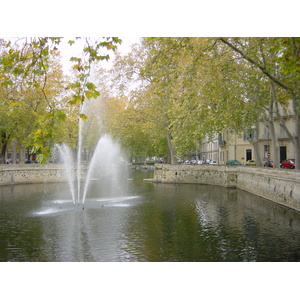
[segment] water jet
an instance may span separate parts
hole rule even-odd
[[[89,110],[93,114],[98,110],[90,106],[94,104],[98,105],[97,102],[90,101],[81,105],[80,112],[90,117],[88,121],[79,120],[78,127],[78,137],[77,154],[66,144],[61,144],[55,145],[59,155],[59,160],[63,162],[65,169],[67,179],[71,193],[71,197],[73,204],[84,205],[88,196],[89,190],[92,183],[98,187],[98,195],[93,196],[119,197],[126,195],[128,172],[127,167],[124,163],[125,159],[119,146],[108,134],[99,134],[102,130],[98,116],[93,115],[89,116]],[[86,154],[87,150],[85,143],[90,126],[89,122],[93,122],[96,121],[93,131],[93,136],[98,137],[98,141],[94,138],[97,142],[95,144],[94,150],[90,150],[91,154],[87,164],[87,155],[83,159],[83,154]]]

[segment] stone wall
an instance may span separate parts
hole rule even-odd
[[[229,168],[225,166],[205,165],[174,165],[156,164],[154,170],[154,175],[153,182],[172,183],[193,183],[202,184],[217,185],[227,187],[236,187],[237,181],[237,168],[233,167]]]
[[[18,165],[14,166],[1,167],[0,172],[0,185],[21,184],[30,183],[53,182],[62,182],[67,181],[66,171],[63,166],[57,165],[33,165],[27,166]]]
[[[239,167],[238,176],[237,187],[244,190],[265,198],[280,204],[294,209],[300,211],[300,173],[294,170],[286,170],[266,168]]]
[[[216,185],[231,188],[238,188],[273,201],[277,203],[294,209],[300,211],[300,172],[293,170],[286,170],[267,168],[246,167],[246,166],[237,167],[209,165],[176,165],[156,164],[154,167],[154,173],[153,182],[172,183],[190,183]],[[4,185],[47,182],[63,182],[67,181],[67,177],[66,172],[62,165],[18,165],[16,166],[6,166],[0,167],[0,186]],[[82,172],[85,173],[84,167]]]
[[[208,184],[229,187],[235,187],[249,192],[280,204],[294,209],[300,211],[300,173],[294,170],[287,170],[267,168],[261,168],[241,166],[241,167],[206,165],[155,165],[155,168],[153,182],[172,183],[187,183]]]

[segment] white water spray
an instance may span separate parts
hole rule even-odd
[[[80,186],[81,188],[81,164],[82,146],[82,121],[80,117],[79,120],[79,127],[78,132],[79,136],[78,137],[78,144],[77,161],[77,196],[78,206],[80,199],[81,191]],[[81,111],[83,108],[84,107],[81,107]]]
[[[91,175],[96,175],[98,178],[101,177],[99,173],[101,173],[103,178],[107,180],[109,177],[109,181],[105,184],[106,192],[111,192],[111,190],[119,188],[120,170],[120,159],[122,156],[121,151],[119,147],[108,135],[104,135],[98,142],[97,146],[95,150],[92,158],[89,165],[84,186],[84,190],[82,200],[82,204],[84,204],[91,177]]]
[[[80,108],[80,113],[85,114],[89,116],[89,121],[86,122],[80,119],[78,125],[78,139],[77,154],[74,159],[72,152],[67,145],[58,146],[59,151],[64,163],[72,196],[73,203],[81,204],[84,205],[87,197],[90,185],[90,181],[97,181],[96,188],[102,196],[124,196],[125,191],[127,184],[127,170],[121,160],[123,156],[119,146],[107,135],[102,136],[99,140],[88,165],[89,166],[83,165],[82,156],[82,151],[84,148],[83,142],[87,139],[82,137],[87,135],[90,128],[97,131],[95,135],[99,134],[102,127],[102,123],[99,114],[99,103],[96,98],[94,101],[85,102]],[[94,184],[93,186],[92,193],[94,193]],[[124,185],[120,183],[124,181]]]
[[[74,167],[72,155],[70,149],[65,145],[59,146],[61,145],[56,145],[61,155],[64,159],[64,165],[67,173],[67,177],[68,181],[71,191],[72,200],[74,205],[75,205],[75,187],[74,182],[75,176],[74,171]]]
[[[102,194],[109,196],[124,196],[125,188],[121,183],[127,181],[127,169],[121,161],[122,155],[120,148],[108,135],[105,135],[99,139],[96,149],[95,149],[91,160],[86,170],[82,168],[78,153],[77,156],[77,164],[75,163],[70,150],[67,145],[57,146],[64,161],[64,165],[67,173],[68,181],[71,190],[72,200],[74,204],[76,203],[84,205],[87,197],[87,193],[89,189],[90,183],[93,180],[97,180],[99,188],[101,185]],[[87,176],[81,176],[84,172]]]

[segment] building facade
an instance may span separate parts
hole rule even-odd
[[[208,136],[202,141],[201,148],[201,152],[200,156],[202,160],[214,160],[219,164],[225,164],[227,160],[237,160],[244,164],[249,160],[261,160],[263,164],[268,160],[274,160],[274,152],[275,150],[270,132],[270,123],[264,116],[259,123],[258,131],[253,129],[251,132],[246,132],[238,133],[228,130],[215,134],[210,139]],[[291,104],[284,109],[279,106],[279,114],[278,114],[274,115],[274,126],[275,136],[277,140],[277,145],[279,153],[279,160],[280,162],[286,159],[295,159],[295,150],[290,136],[286,133],[285,126],[291,136],[296,137],[296,120]],[[255,153],[253,143],[254,140],[257,140],[257,148],[259,159]],[[280,114],[281,118],[278,117]]]

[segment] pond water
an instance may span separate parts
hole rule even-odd
[[[172,262],[275,261],[300,261],[300,213],[240,190],[213,186],[186,184],[155,184],[143,181],[143,178],[152,178],[153,173],[146,171],[133,171],[128,180],[128,190],[124,196],[110,197],[98,193],[99,182],[93,181],[94,188],[88,195],[84,206],[73,205],[68,186],[64,184],[44,184],[5,186],[0,189],[0,261],[49,261],[58,262],[81,261],[114,262],[127,261]]]

